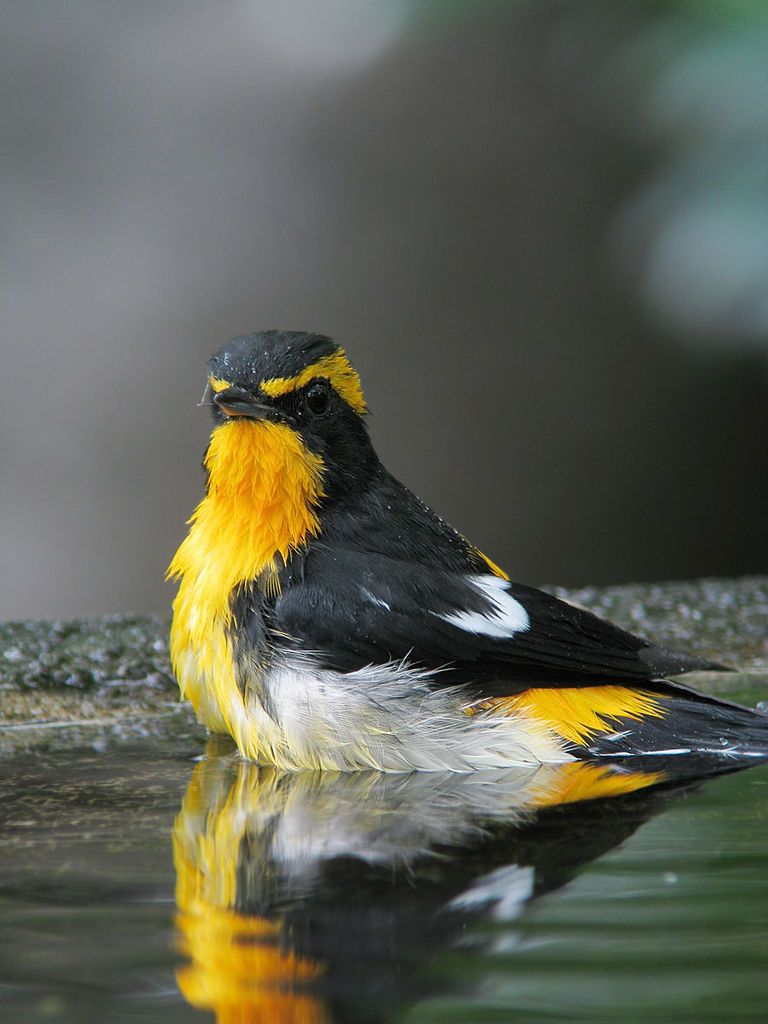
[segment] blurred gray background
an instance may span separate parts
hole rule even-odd
[[[768,391],[768,19],[761,3],[438,2],[434,0],[189,0],[184,4],[93,0],[19,2],[2,7],[3,73],[0,434],[0,618],[68,616],[126,610],[166,611],[174,593],[162,577],[201,491],[207,417],[198,407],[207,356],[232,335],[266,327],[321,330],[342,342],[363,376],[375,444],[390,469],[518,579],[532,583],[598,583],[767,571],[765,403]]]

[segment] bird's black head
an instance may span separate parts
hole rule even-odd
[[[315,333],[270,331],[235,338],[223,346],[208,362],[209,375],[204,402],[211,405],[216,427],[232,419],[243,418],[281,423],[298,433],[307,449],[323,461],[325,493],[330,497],[353,485],[376,461],[363,420],[367,410],[358,375],[339,346],[331,338]]]

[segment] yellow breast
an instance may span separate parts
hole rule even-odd
[[[230,632],[232,625],[231,599],[242,585],[257,580],[264,587],[277,585],[277,570],[319,527],[316,509],[322,494],[322,460],[306,449],[297,433],[284,424],[246,419],[231,419],[214,429],[204,463],[209,475],[207,494],[190,518],[190,530],[169,567],[168,576],[180,579],[171,632],[171,657],[182,694],[190,699],[200,720],[214,731],[230,732],[238,742],[247,721],[243,694],[236,677]]]

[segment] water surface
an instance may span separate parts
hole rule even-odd
[[[0,1019],[10,1021],[490,1021],[763,1021],[768,1000],[768,765],[698,783],[648,785],[650,773],[603,770],[583,778],[550,770],[503,773],[495,777],[286,775],[241,764],[226,742],[212,745],[204,756],[200,739],[18,757],[0,764],[2,923],[0,930]]]

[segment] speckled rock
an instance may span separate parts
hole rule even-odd
[[[111,741],[150,736],[162,737],[194,729],[194,718],[188,707],[180,702],[168,655],[168,618],[115,615],[96,619],[46,622],[20,622],[0,625],[0,755],[31,748],[61,749],[79,745],[103,748]]]
[[[64,622],[23,622],[0,625],[0,755],[27,749],[59,749],[85,745],[100,749],[113,742],[142,737],[204,736],[188,705],[181,702],[171,672],[167,645],[169,618],[119,615]],[[666,645],[698,653],[736,668],[735,674],[700,673],[694,682],[704,689],[741,696],[747,692],[755,701],[768,699],[768,577],[751,577],[739,579],[575,589],[550,588],[559,596],[585,606],[621,626]]]

